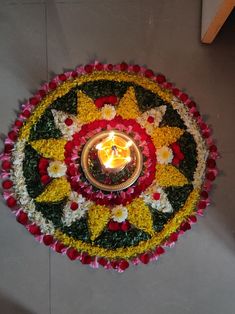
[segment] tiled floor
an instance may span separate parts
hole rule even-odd
[[[136,314],[149,313],[188,314],[233,314],[235,306],[234,296],[235,274],[235,231],[234,170],[235,99],[234,95],[235,79],[235,39],[234,35],[235,15],[233,14],[212,46],[205,46],[200,43],[200,14],[201,5],[199,0],[144,0],[87,0],[75,1],[3,0],[0,9],[0,124],[2,133],[6,133],[18,107],[39,85],[53,74],[89,61],[95,58],[113,63],[124,60],[147,65],[154,70],[162,72],[170,79],[194,97],[207,121],[213,128],[222,157],[219,163],[221,174],[212,193],[213,203],[203,219],[187,234],[180,240],[175,249],[171,250],[155,264],[144,267],[132,268],[122,275],[101,270],[95,271],[78,263],[74,263],[39,244],[17,223],[4,204],[1,204],[0,223],[0,314],[70,314],[74,313],[91,314],[121,313]]]

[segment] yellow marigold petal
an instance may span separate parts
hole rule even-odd
[[[120,101],[117,110],[117,115],[119,115],[123,117],[125,119],[134,119],[140,116],[141,114],[141,112],[139,110],[135,94],[135,91],[133,87],[130,87]]]
[[[89,244],[75,239],[64,234],[59,230],[55,230],[55,238],[62,242],[66,246],[74,247],[79,251],[85,251],[89,254],[93,256],[103,256],[111,259],[122,258],[128,259],[145,252],[149,250],[153,250],[156,246],[161,245],[165,242],[172,232],[176,231],[180,226],[183,220],[192,214],[198,201],[200,197],[200,190],[193,190],[190,194],[185,204],[174,216],[164,228],[161,232],[155,233],[150,239],[146,241],[142,241],[136,246],[120,248],[113,250],[106,249],[102,247]]]
[[[69,183],[66,178],[62,177],[61,178],[55,179],[50,183],[42,193],[36,199],[37,202],[55,202],[63,200],[64,198],[69,196],[71,192],[71,188]]]
[[[181,136],[184,132],[185,131],[181,129],[176,127],[170,127],[166,126],[168,127],[163,127],[154,129],[151,135],[153,142],[156,148],[158,148],[164,146],[168,146],[173,143],[177,141]]]
[[[156,179],[159,186],[163,187],[178,186],[182,186],[188,183],[188,181],[187,179],[178,169],[171,165],[166,165],[158,164],[156,167]]]
[[[101,113],[97,108],[93,100],[81,91],[80,90],[77,94],[77,105],[78,119],[83,123],[88,123],[93,121],[97,119],[101,119]]]
[[[110,211],[107,207],[99,205],[95,205],[91,207],[90,206],[88,213],[88,224],[91,236],[91,240],[94,241],[102,232],[104,228],[107,224],[111,216]]]
[[[38,140],[30,142],[31,146],[41,155],[46,158],[50,158],[55,160],[62,161],[64,160],[64,147],[66,143],[66,140],[62,139],[46,139],[48,140],[41,139],[43,140]]]
[[[148,206],[146,206],[143,200],[137,198],[131,203],[127,206],[128,210],[128,218],[129,222],[138,228],[152,235],[154,234],[152,216]]]

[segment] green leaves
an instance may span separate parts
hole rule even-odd
[[[134,228],[132,228],[126,232],[118,231],[110,231],[106,229],[95,241],[94,244],[109,249],[117,249],[117,248],[133,246],[137,245],[141,242],[139,241],[144,241],[148,239],[150,236],[145,232],[141,230]]]
[[[30,197],[34,198],[41,194],[44,188],[41,182],[40,176],[38,170],[38,164],[40,157],[36,151],[29,145],[26,145],[25,150],[25,158],[23,162],[23,171],[26,183],[28,193]]]
[[[44,139],[56,138],[60,138],[62,135],[61,131],[58,129],[57,128],[55,124],[53,115],[50,109],[46,109],[44,113],[37,123],[32,127],[29,140],[31,141],[35,140]]]

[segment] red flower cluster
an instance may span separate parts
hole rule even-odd
[[[95,105],[98,107],[96,108],[100,108],[102,107],[106,104],[115,105],[118,103],[118,98],[114,95],[110,95],[112,96],[106,96],[100,97],[95,100]]]
[[[180,163],[185,157],[183,153],[181,152],[180,145],[176,142],[171,145],[171,149],[172,148],[174,155],[174,159],[173,157],[172,163],[174,166],[178,166]]]
[[[45,158],[41,158],[39,161],[38,166],[38,168],[42,184],[47,185],[51,180],[51,179],[48,175],[47,169],[49,165],[49,160]]]
[[[125,232],[127,232],[131,227],[130,223],[127,220],[121,223],[116,222],[112,220],[108,223],[108,230],[113,231],[120,231],[118,230]]]

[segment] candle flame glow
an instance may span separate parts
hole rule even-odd
[[[109,168],[114,170],[117,171],[121,171],[132,159],[130,155],[131,154],[130,147],[131,147],[133,143],[131,140],[127,140],[118,135],[113,131],[111,131],[109,135],[101,142],[96,145],[96,149],[98,150],[98,156],[101,163],[105,168]]]

